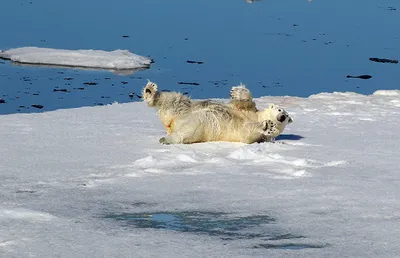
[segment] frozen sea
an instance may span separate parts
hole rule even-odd
[[[247,144],[220,142],[187,145],[163,146],[157,141],[165,132],[155,111],[141,102],[58,110],[40,113],[0,115],[0,256],[7,257],[293,257],[399,257],[400,251],[400,195],[399,150],[400,90],[394,91],[377,91],[372,96],[353,93],[320,93],[307,98],[291,97],[263,97],[256,100],[258,107],[263,108],[272,102],[286,107],[295,120],[275,143]]]
[[[326,257],[400,257],[400,164],[399,160],[400,94],[398,78],[400,64],[372,62],[369,58],[399,59],[400,25],[400,5],[395,0],[313,1],[301,0],[279,1],[275,0],[167,1],[93,1],[14,0],[2,2],[0,50],[4,50],[31,46],[67,50],[88,49],[110,51],[121,49],[154,60],[149,69],[130,70],[96,69],[21,64],[7,60],[0,61],[0,257]],[[163,89],[182,91],[196,99],[219,98],[226,102],[231,86],[244,82],[253,93],[259,109],[274,103],[283,106],[295,119],[275,143],[247,144],[220,142],[169,146],[159,145],[158,140],[165,133],[155,111],[140,101],[140,91],[149,78]],[[371,75],[371,79],[345,78],[348,76]]]

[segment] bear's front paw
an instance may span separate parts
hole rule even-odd
[[[267,129],[264,134],[269,138],[272,139],[277,138],[275,137],[279,136],[280,132],[276,127],[272,127],[272,128]]]
[[[274,128],[276,128],[276,123],[275,123],[271,120],[266,120],[262,122],[262,129],[266,134],[269,130],[270,131]]]
[[[146,101],[150,101],[152,97],[156,94],[158,88],[156,84],[150,81],[149,81],[143,89],[142,91],[143,97]]]
[[[271,120],[265,120],[263,123],[264,131],[263,133],[265,137],[266,137],[268,141],[273,141],[273,139],[277,137],[280,133],[280,132],[277,127],[277,124]]]
[[[159,139],[159,143],[167,145],[171,144],[166,137],[163,137]]]

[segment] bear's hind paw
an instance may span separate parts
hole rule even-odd
[[[159,143],[166,145],[167,145],[171,144],[166,137],[163,137],[159,139]]]
[[[248,101],[252,99],[252,97],[250,92],[245,86],[241,84],[242,85],[232,87],[232,88],[230,92],[230,96],[232,100],[244,101]]]

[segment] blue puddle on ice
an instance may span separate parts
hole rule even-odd
[[[228,214],[215,212],[204,212],[191,211],[187,212],[167,212],[145,213],[133,213],[111,214],[106,215],[105,217],[119,221],[124,221],[131,225],[141,228],[153,228],[196,233],[204,233],[215,236],[219,236],[225,239],[249,238],[266,236],[265,234],[253,233],[243,233],[238,231],[263,224],[269,224],[274,222],[275,220],[269,216],[263,215],[244,217],[229,217]]]
[[[318,245],[297,243],[281,244],[270,241],[279,241],[300,239],[304,239],[307,237],[267,228],[261,225],[275,224],[275,219],[266,215],[258,215],[242,217],[233,217],[226,213],[212,212],[186,211],[188,212],[165,212],[143,213],[130,213],[106,214],[103,218],[124,222],[125,226],[133,226],[139,228],[148,228],[169,230],[190,233],[201,234],[205,234],[218,237],[224,240],[253,239],[258,239],[269,242],[253,246],[253,248],[289,249],[320,248],[326,247],[324,245]]]

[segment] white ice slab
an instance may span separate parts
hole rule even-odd
[[[151,63],[151,59],[143,56],[137,55],[126,50],[102,51],[104,50],[69,50],[32,47],[23,47],[19,48],[11,49],[0,52],[0,58],[7,59],[21,63],[30,64],[53,65],[76,67],[112,69],[132,69],[149,67]]]

